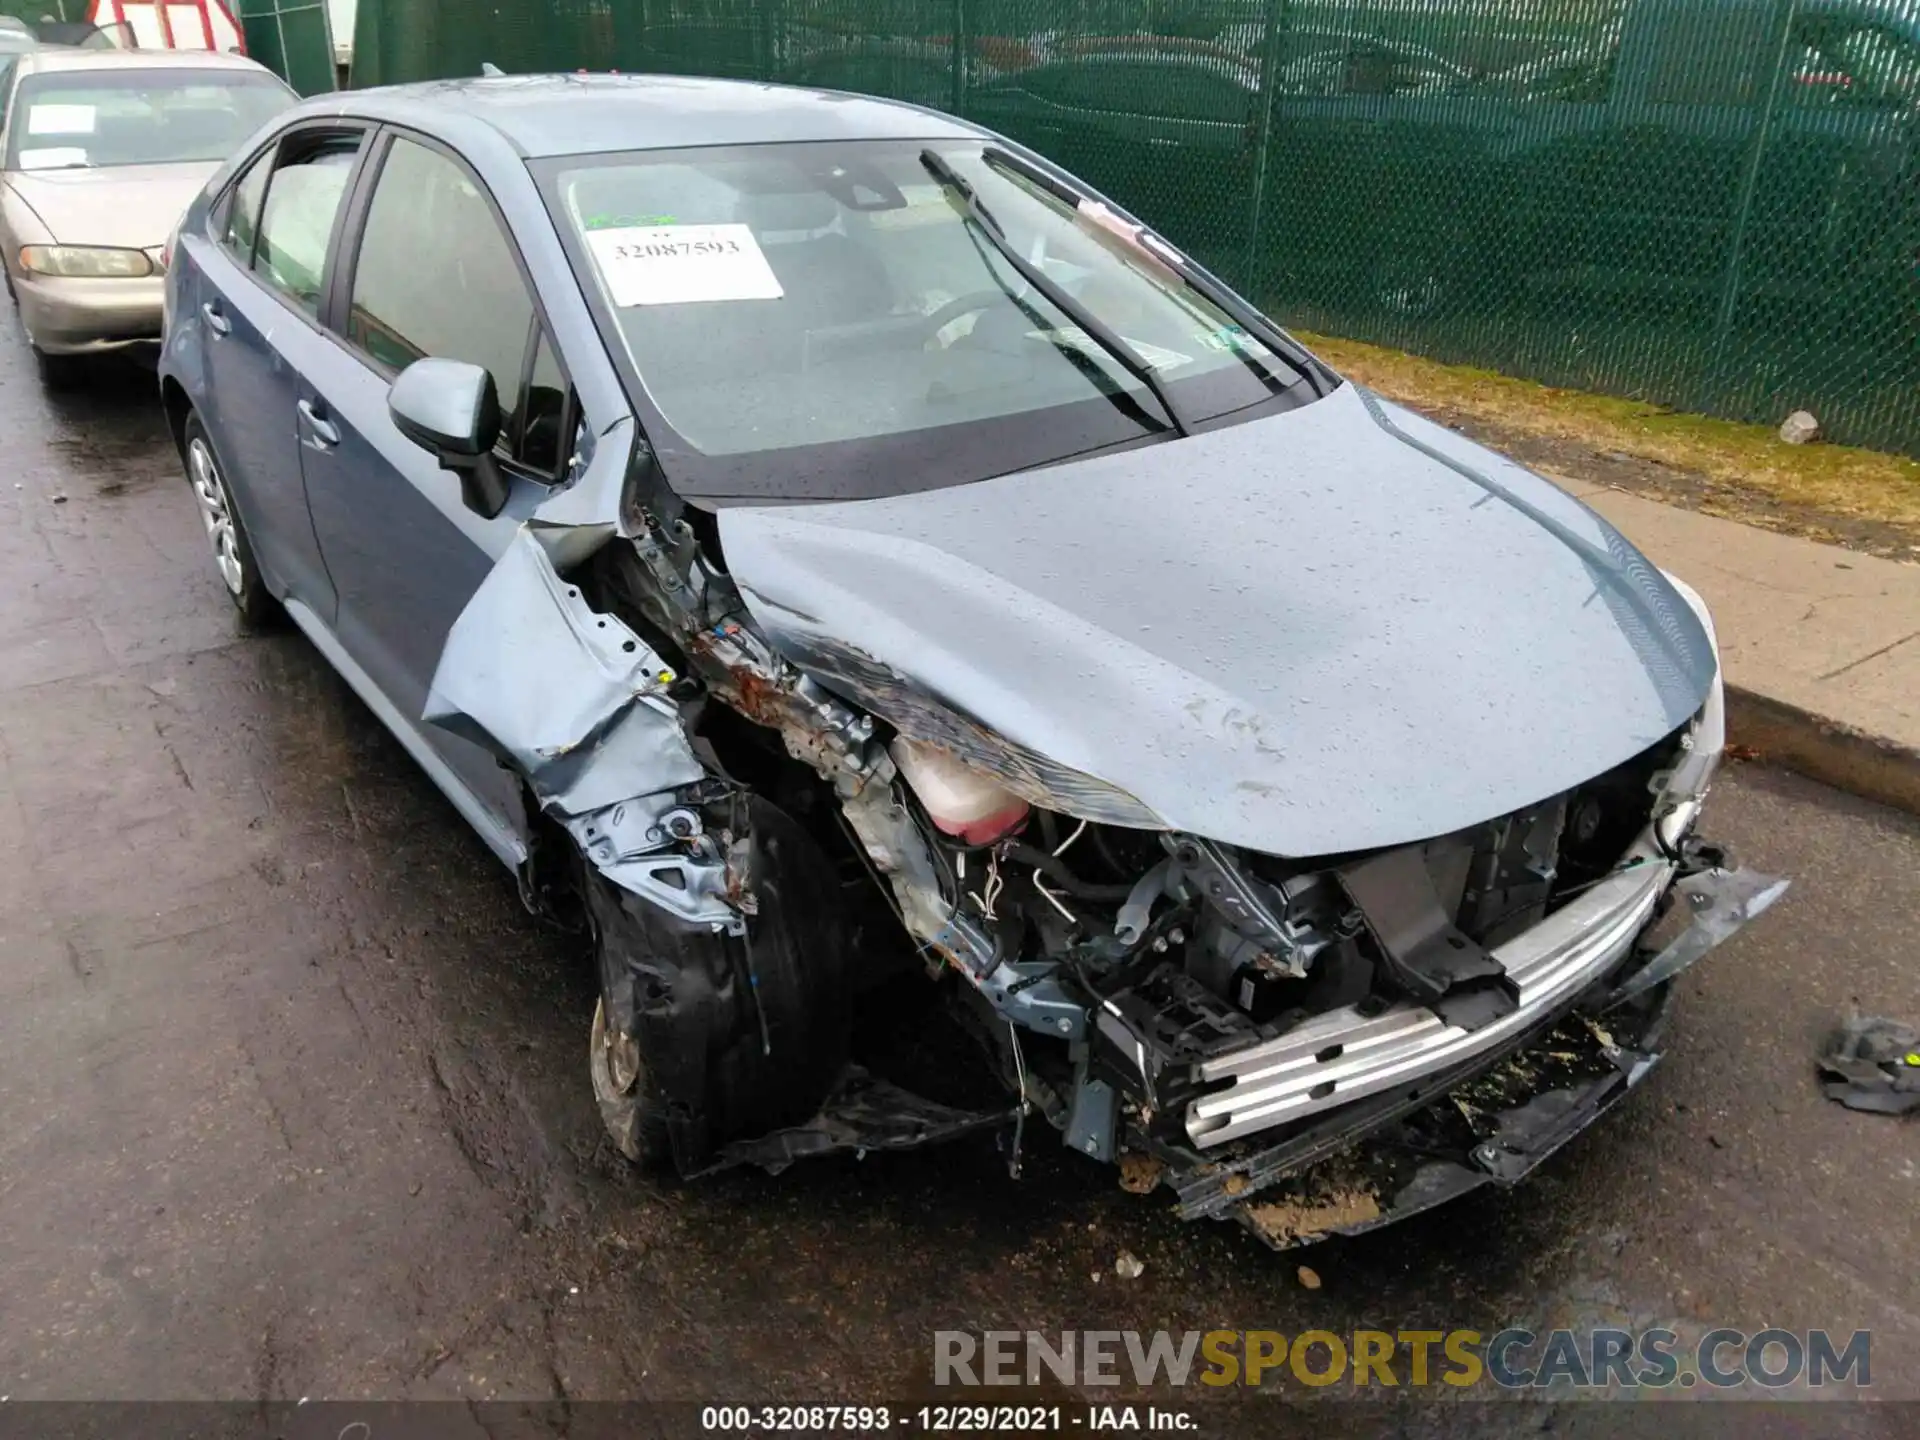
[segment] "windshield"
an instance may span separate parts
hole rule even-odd
[[[296,102],[292,92],[271,75],[183,68],[43,72],[23,78],[14,99],[6,168],[40,170],[219,161],[234,153],[251,133]]]
[[[1173,433],[1167,410],[1139,370],[1146,369],[1189,424],[1260,406],[1298,382],[1300,373],[1185,283],[1102,207],[1062,197],[983,154],[983,142],[886,141],[697,149],[554,162],[546,178],[552,204],[649,400],[672,433],[652,438],[681,494],[801,499],[870,496],[962,482]],[[967,221],[965,199],[931,172],[947,168],[972,188],[1003,243],[1050,285],[1034,286],[980,225]],[[1061,292],[1132,356],[1117,356],[1046,296]]]

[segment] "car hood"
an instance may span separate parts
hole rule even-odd
[[[5,181],[32,209],[59,244],[151,249],[164,245],[188,206],[219,167],[219,161],[190,163],[40,171],[9,171]]]
[[[1160,825],[1279,855],[1311,856],[1411,842],[1458,830],[1563,792],[1635,755],[1683,724],[1703,705],[1718,661],[1701,621],[1662,575],[1601,518],[1538,476],[1349,384],[1301,409],[1175,441],[954,488],[855,503],[722,509],[717,520],[728,567],[756,622],[787,655],[908,733],[926,728],[893,699],[901,687],[861,681],[884,673],[1031,754],[1127,793]]]

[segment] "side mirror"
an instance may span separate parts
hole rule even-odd
[[[502,426],[494,378],[482,367],[459,361],[430,357],[412,363],[396,378],[389,391],[388,406],[392,422],[404,437],[434,455],[442,467],[460,476],[464,504],[486,519],[500,514],[508,495],[508,482],[492,452]]]

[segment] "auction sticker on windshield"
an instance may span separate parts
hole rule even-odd
[[[30,106],[27,132],[32,135],[91,135],[96,127],[96,107],[89,104],[47,103]]]
[[[783,298],[782,288],[747,224],[727,224],[626,227],[586,231],[584,238],[615,306],[626,307],[700,302]]]

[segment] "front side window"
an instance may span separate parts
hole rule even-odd
[[[297,146],[283,142],[279,162],[269,178],[251,268],[266,283],[283,294],[309,315],[318,314],[327,253],[335,222],[362,140],[353,135],[301,141]]]
[[[566,432],[568,383],[553,349],[543,331],[538,337],[515,443],[518,458],[528,467],[542,475],[556,475],[561,471],[571,437]]]
[[[295,94],[270,74],[181,67],[164,69],[52,70],[23,76],[14,98],[6,167],[25,170],[90,169],[145,165],[220,162],[235,152],[253,133],[295,103]]]
[[[1155,400],[1131,365],[1149,366],[1189,419],[1211,419],[1261,404],[1297,381],[1298,373],[1148,253],[1119,239],[1105,210],[1068,201],[987,157],[980,142],[939,142],[930,149],[968,181],[1018,254],[1124,341],[1133,361],[1116,356],[1029,283],[963,214],[957,195],[934,180],[921,159],[926,141],[881,141],[706,149],[551,163],[549,204],[577,242],[589,289],[605,307],[643,388],[668,425],[682,493],[799,497],[923,488],[1016,469],[1164,432]]]
[[[502,412],[502,446],[516,460],[529,436],[544,462],[558,452],[559,415],[566,388],[543,336],[533,385],[523,387],[536,308],[511,244],[489,202],[469,173],[445,154],[405,138],[394,139],[370,201],[353,277],[346,338],[390,375],[427,356],[478,364],[493,376]],[[541,463],[532,467],[551,475],[558,465]]]

